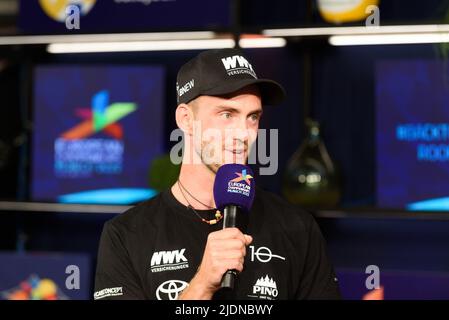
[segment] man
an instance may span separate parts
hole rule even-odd
[[[168,190],[106,223],[101,237],[96,274],[94,298],[147,299],[336,299],[340,297],[336,278],[326,253],[324,240],[315,221],[311,216],[273,194],[257,189],[253,206],[248,216],[247,231],[234,228],[222,229],[222,214],[215,209],[213,190],[215,174],[223,163],[246,163],[250,148],[256,137],[263,104],[273,105],[278,103],[284,98],[284,89],[272,80],[258,79],[253,67],[239,50],[231,49],[204,51],[183,66],[178,73],[176,122],[184,135],[183,160],[178,181]],[[219,290],[223,274],[232,268],[239,272],[235,288],[230,291]]]

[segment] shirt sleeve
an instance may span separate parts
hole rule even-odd
[[[94,300],[105,299],[141,300],[145,298],[144,291],[142,290],[138,276],[132,265],[132,263],[122,237],[116,227],[109,220],[104,226],[100,241],[95,278],[95,285]]]
[[[296,297],[297,299],[318,300],[338,300],[342,298],[339,289],[338,280],[336,276],[327,253],[325,240],[320,230],[318,225],[312,216],[310,216],[309,227],[309,232],[306,259],[300,284]]]

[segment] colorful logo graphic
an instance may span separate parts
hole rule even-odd
[[[79,7],[82,15],[87,15],[95,4],[96,0],[39,0],[39,3],[46,15],[55,20],[59,22],[65,22],[67,15],[66,8],[71,5],[75,5]]]
[[[76,110],[76,115],[85,120],[71,129],[63,133],[61,137],[68,140],[79,139],[85,138],[101,131],[117,139],[122,139],[123,135],[122,127],[118,124],[116,122],[138,109],[135,103],[124,102],[114,103],[109,106],[109,93],[107,90],[103,90],[94,95],[92,99],[92,105],[91,109],[86,109],[84,108]]]
[[[21,282],[18,286],[2,292],[0,292],[0,297],[7,300],[68,300],[68,296],[64,295],[53,280],[47,278],[41,279],[36,275],[31,275],[28,279]]]
[[[80,108],[76,110],[76,113],[83,121],[62,134],[54,143],[55,157],[55,173],[57,177],[76,178],[88,178],[94,175],[116,175],[121,173],[123,168],[123,158],[125,150],[125,144],[123,140],[124,131],[121,125],[117,122],[137,109],[137,104],[129,102],[120,102],[109,104],[109,91],[103,90],[94,95],[91,102],[91,109]],[[89,137],[99,132],[102,132],[111,137],[114,139],[106,139],[103,137]]]
[[[254,178],[251,175],[247,174],[247,170],[245,169],[243,169],[241,173],[236,172],[235,174],[239,176],[238,177],[231,180],[231,182],[238,182],[245,181],[249,186],[250,184],[250,179]]]

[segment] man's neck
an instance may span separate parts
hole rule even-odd
[[[213,188],[215,176],[215,173],[210,170],[205,164],[182,164],[178,180],[182,184],[176,183],[172,186],[171,191],[177,200],[185,205],[190,205],[196,209],[206,209],[215,208],[215,204],[213,194]]]

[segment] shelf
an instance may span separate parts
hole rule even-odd
[[[47,203],[27,202],[0,201],[0,212],[17,211],[25,212],[50,213],[96,213],[115,214],[119,214],[131,208],[131,206],[117,205],[95,205],[73,204]]]
[[[132,42],[173,41],[198,40],[216,40],[231,39],[235,36],[230,32],[217,32],[209,30],[204,30],[200,31],[158,32],[111,33],[70,34],[40,35],[0,35],[0,45],[44,45],[52,43],[92,43],[117,42],[121,43]],[[393,35],[422,34],[426,35],[433,34],[447,34],[449,31],[449,24],[411,24],[409,25],[384,25],[375,27],[357,26],[338,26],[287,28],[266,29],[258,30],[252,33],[242,33],[239,38],[251,38],[292,37],[311,38],[316,37],[367,35]]]
[[[440,212],[434,211],[430,212],[420,211],[391,210],[381,209],[349,209],[347,210],[321,210],[311,211],[315,218],[334,219],[381,219],[392,220],[396,219],[405,220],[441,220],[439,221],[449,220],[449,212]]]
[[[360,35],[375,34],[379,35],[392,34],[418,34],[441,33],[445,33],[449,32],[449,24],[413,24],[408,25],[385,25],[372,27],[360,26],[348,26],[326,27],[289,28],[267,29],[262,30],[262,34],[266,36],[277,37],[311,37],[324,36],[347,35]]]
[[[349,209],[321,210],[309,210],[316,218],[323,219],[382,219],[391,220],[395,219],[406,220],[438,220],[442,221],[449,220],[449,212],[432,212],[396,210],[391,210],[371,208],[355,209]],[[119,205],[98,205],[76,204],[45,203],[35,202],[26,202],[0,201],[0,212],[25,212],[48,213],[86,213],[109,214],[121,214],[133,206]]]
[[[131,33],[124,33],[84,34],[43,35],[16,35],[0,36],[0,45],[33,45],[55,43],[75,43],[84,42],[88,43],[95,42],[118,42],[141,41],[159,41],[164,40],[169,41],[190,39],[188,40],[205,40],[218,38],[219,35],[211,31],[193,31],[189,32],[153,32]]]

